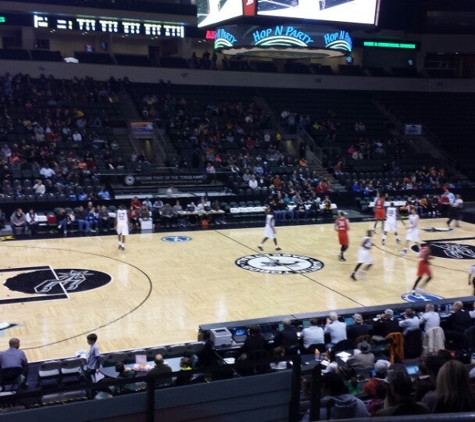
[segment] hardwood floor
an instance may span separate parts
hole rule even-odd
[[[381,246],[381,230],[374,235],[373,256],[375,263],[364,280],[352,281],[349,276],[355,265],[358,243],[373,222],[352,223],[346,262],[339,262],[337,237],[332,224],[286,226],[277,228],[279,244],[282,248],[280,258],[269,254],[275,253],[274,245],[268,240],[262,253],[256,248],[263,236],[263,228],[231,229],[221,226],[214,230],[133,235],[128,237],[125,251],[118,250],[116,236],[7,241],[0,243],[2,260],[0,301],[1,307],[0,327],[15,324],[1,331],[0,350],[7,349],[9,337],[20,337],[21,346],[31,361],[72,356],[76,351],[87,349],[86,335],[91,332],[98,333],[101,352],[176,343],[196,340],[198,326],[202,324],[365,306],[402,303],[401,294],[410,291],[416,275],[417,254],[410,250],[406,258],[400,256],[401,246],[396,244],[394,235],[389,234],[385,246]],[[447,298],[471,295],[473,290],[467,283],[467,273],[475,258],[468,259],[434,258],[433,263],[434,278],[427,288],[428,292]],[[421,232],[422,241],[442,239],[450,244],[458,243],[475,247],[474,226],[463,222],[461,227],[449,232]],[[299,256],[314,258],[324,265],[319,271],[298,273]],[[264,271],[249,271],[237,265],[235,261],[249,255],[256,255]],[[445,227],[445,219],[421,220],[422,227]],[[274,270],[277,264],[297,273],[271,274],[265,272],[270,265]],[[165,242],[161,238],[174,235],[191,237],[189,242]],[[401,227],[400,235],[404,238],[405,230]]]

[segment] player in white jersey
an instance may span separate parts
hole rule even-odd
[[[475,264],[471,266],[468,279],[468,285],[473,284],[474,294],[475,296]]]
[[[278,245],[275,229],[275,221],[272,209],[268,206],[266,209],[266,219],[264,231],[264,237],[262,241],[258,246],[258,247],[262,252],[263,250],[263,245],[267,240],[268,238],[273,239],[277,251],[281,250],[281,249]]]
[[[118,248],[125,251],[125,236],[129,235],[129,227],[128,214],[123,204],[122,203],[116,213],[115,229],[118,235]]]
[[[419,226],[419,217],[414,206],[410,206],[410,213],[408,219],[408,224],[406,227],[406,240],[404,248],[401,254],[406,256],[408,246],[410,242],[414,242],[417,246],[419,253],[420,249]]]
[[[385,246],[386,237],[388,232],[394,232],[398,244],[402,242],[398,235],[397,228],[397,220],[400,220],[398,209],[393,205],[395,204],[391,202],[390,206],[386,208],[386,214],[385,212],[386,218],[384,224],[384,229],[382,237],[382,245]]]
[[[352,273],[350,276],[351,280],[357,281],[356,274],[360,267],[364,264],[366,265],[362,274],[361,274],[364,278],[364,273],[370,269],[373,264],[373,260],[370,252],[372,247],[371,236],[374,230],[367,230],[367,236],[363,237],[362,241],[358,250],[358,256],[357,258],[358,262]]]

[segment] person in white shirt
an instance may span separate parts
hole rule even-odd
[[[472,306],[473,308],[473,310],[468,312],[470,313],[469,314],[472,319],[475,319],[475,301]]]
[[[412,331],[420,328],[420,322],[419,318],[415,315],[415,313],[412,309],[408,308],[409,309],[406,309],[403,315],[404,319],[399,322],[399,326],[403,329],[403,335],[407,335],[408,333]]]
[[[128,213],[123,204],[121,204],[118,209],[116,215],[116,220],[115,225],[116,231],[118,235],[118,248],[124,251],[125,249],[125,238],[129,233]]]
[[[364,278],[364,273],[370,269],[373,264],[373,260],[371,254],[371,250],[372,246],[371,237],[373,230],[367,230],[367,236],[363,237],[362,241],[358,250],[358,256],[357,258],[358,262],[353,271],[350,277],[353,281],[357,281],[356,275],[361,266],[364,264],[366,265],[363,272],[359,275]]]
[[[414,206],[410,206],[410,213],[408,219],[408,224],[406,227],[406,240],[404,248],[401,254],[405,256],[407,253],[407,249],[410,242],[414,242],[416,244],[418,252],[420,251],[419,225],[419,217]]]
[[[249,180],[248,184],[251,189],[256,189],[258,186],[258,181],[257,181],[255,176],[253,175],[252,175],[250,180]]]
[[[394,232],[396,237],[396,241],[398,244],[402,242],[398,234],[397,225],[397,221],[400,220],[398,209],[394,205],[391,201],[389,208],[388,206],[385,213],[386,217],[384,224],[382,239],[382,245],[384,246],[386,241],[386,237],[388,232]]]
[[[36,234],[39,224],[39,222],[38,217],[33,208],[30,208],[28,212],[26,215],[27,227],[29,228],[31,236],[33,236]]]
[[[327,323],[324,330],[324,333],[330,335],[330,342],[327,346],[327,348],[332,347],[339,343],[341,341],[347,339],[347,332],[346,328],[347,328],[345,323],[338,320],[338,315],[336,312],[332,311],[327,319]]]
[[[310,326],[302,330],[300,338],[302,339],[304,348],[307,349],[312,345],[320,344],[324,344],[324,332],[322,328],[318,326],[318,318],[310,318]]]
[[[450,227],[452,221],[455,220],[456,224],[456,227],[460,227],[460,222],[464,205],[464,203],[460,195],[456,193],[454,201],[450,203],[449,214],[449,218],[447,221],[447,226]]]
[[[436,327],[440,327],[440,318],[439,313],[435,312],[435,308],[433,304],[427,304],[425,309],[425,313],[423,313],[420,319],[420,324],[426,333],[429,329]]]
[[[82,142],[82,135],[77,131],[79,130],[75,130],[74,134],[73,132],[72,138],[73,142],[78,143],[78,142]]]
[[[52,178],[55,174],[54,170],[50,168],[48,164],[45,164],[40,170],[40,174],[44,176],[46,178]]]
[[[46,188],[41,179],[39,179],[35,184],[33,187],[33,189],[35,193],[35,195],[44,195],[46,192]]]

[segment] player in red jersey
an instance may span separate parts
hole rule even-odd
[[[339,261],[347,261],[344,257],[344,252],[348,249],[349,245],[348,231],[350,230],[350,224],[348,219],[343,215],[345,215],[343,211],[339,211],[339,218],[335,221],[334,230],[338,232],[338,237],[341,248],[340,247]]]
[[[432,272],[430,268],[430,260],[432,259],[430,243],[426,243],[421,249],[419,255],[419,260],[417,274],[417,278],[412,289],[411,293],[416,295],[416,289],[418,284],[424,275],[427,275],[427,279],[424,281],[423,286],[427,285],[427,284],[432,278]]]
[[[374,230],[376,230],[378,222],[379,221],[381,222],[381,226],[384,231],[384,223],[386,215],[385,214],[385,198],[380,196],[382,195],[378,192],[374,202],[374,207],[375,211],[374,218],[375,219]]]

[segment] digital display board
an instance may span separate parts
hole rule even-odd
[[[250,17],[266,19],[266,18],[292,19],[293,21],[304,20],[369,25],[374,25],[378,23],[380,0],[197,0],[197,11],[198,27],[208,27],[232,20],[241,19],[242,23],[246,23],[246,18]]]
[[[295,53],[301,52],[307,56],[318,54],[321,57],[337,57],[351,53],[353,45],[352,38],[348,32],[340,29],[319,27],[305,24],[256,26],[242,25],[232,25],[220,27],[216,30],[214,49],[223,53],[253,55],[257,53],[263,55],[271,50],[288,51]]]
[[[34,28],[43,29],[50,29],[66,31],[80,31],[89,32],[112,33],[132,35],[143,35],[153,37],[176,37],[185,38],[185,29],[184,25],[168,23],[148,21],[141,21],[125,19],[100,18],[88,17],[69,17],[40,14],[32,15]]]

